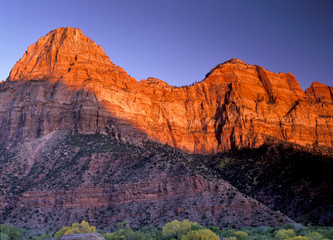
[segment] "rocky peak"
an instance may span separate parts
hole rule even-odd
[[[149,78],[141,80],[140,83],[142,84],[146,84],[152,87],[155,86],[153,87],[167,88],[171,88],[171,86],[167,83],[162,80],[152,77],[149,77]]]
[[[67,27],[56,29],[50,32],[45,36],[40,38],[36,43],[30,46],[19,61],[14,66],[7,80],[11,81],[30,80],[45,80],[54,81],[61,80],[72,86],[82,85],[84,81],[91,80],[112,79],[116,78],[108,75],[112,72],[120,73],[127,75],[123,69],[113,64],[104,52],[102,48],[89,38],[84,35],[80,29],[76,28]]]
[[[210,72],[206,74],[206,78],[207,78],[212,75],[220,75],[220,72],[225,70],[226,69],[238,69],[243,68],[249,66],[244,61],[234,58],[233,58],[229,60],[219,64],[216,67],[212,68]]]
[[[243,61],[239,59],[233,58],[229,60],[224,62],[224,63],[221,64],[225,64],[230,63],[233,64],[239,64],[248,65]]]
[[[319,102],[333,102],[333,87],[324,85],[324,84],[314,81],[311,85],[305,92],[308,98],[314,101]]]
[[[291,73],[273,73],[260,66],[247,64],[237,59],[232,59],[213,68],[204,80],[190,87],[173,87],[156,78],[149,78],[138,83],[121,68],[112,63],[101,48],[78,29],[68,28],[60,28],[51,32],[31,46],[15,66],[10,74],[8,84],[0,84],[0,98],[5,100],[0,103],[0,109],[4,109],[4,116],[0,122],[0,144],[7,143],[12,139],[19,139],[39,137],[57,130],[77,130],[81,133],[108,133],[123,139],[127,136],[134,136],[135,141],[147,137],[191,152],[208,153],[246,147],[258,147],[271,137],[304,145],[315,143],[321,145],[332,146],[332,104],[322,104],[321,102],[332,102],[332,88],[315,82],[307,91],[308,98]]]

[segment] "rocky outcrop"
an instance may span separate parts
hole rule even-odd
[[[23,56],[14,67],[6,82],[0,85],[0,144],[8,144],[15,139],[33,139],[56,130],[76,130],[82,133],[98,132],[115,135],[123,139],[132,137],[133,141],[150,138],[190,152],[208,153],[245,147],[257,147],[264,143],[267,138],[274,138],[303,145],[322,145],[333,147],[333,113],[332,88],[315,82],[304,94],[293,74],[273,73],[261,67],[247,64],[237,59],[233,59],[217,66],[208,73],[203,81],[189,87],[173,87],[160,80],[152,78],[138,82],[127,74],[123,69],[113,64],[98,45],[82,34],[81,30],[70,28],[59,28],[39,39],[34,45],[30,46]]]
[[[64,240],[105,240],[105,238],[99,233],[84,233],[80,234],[70,234],[64,235],[59,239]]]
[[[273,211],[259,202],[240,193],[228,183],[221,180],[213,182],[206,180],[200,176],[179,176],[174,178],[156,178],[149,181],[143,181],[138,183],[109,185],[111,186],[79,188],[75,190],[41,191],[27,192],[11,200],[7,208],[12,210],[6,217],[6,221],[13,221],[14,216],[24,213],[24,217],[15,221],[15,225],[24,226],[28,221],[30,227],[39,228],[46,219],[58,228],[68,225],[78,220],[78,216],[84,216],[91,223],[100,227],[115,227],[119,221],[126,219],[136,228],[146,224],[152,224],[161,228],[168,221],[185,218],[202,223],[224,227],[231,226],[253,226],[268,225],[277,226],[294,221],[277,211]],[[60,222],[55,219],[61,218]]]
[[[305,91],[306,94],[309,99],[316,102],[327,103],[332,103],[333,101],[333,87],[330,87],[325,85],[318,82],[313,82],[311,86]]]

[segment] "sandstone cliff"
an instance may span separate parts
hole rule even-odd
[[[128,219],[134,227],[149,224],[160,226],[171,220],[187,218],[208,225],[217,225],[222,227],[252,225],[282,225],[293,220],[285,216],[304,216],[286,211],[282,214],[241,193],[222,178],[231,176],[219,167],[225,155],[192,155],[169,146],[193,153],[211,153],[246,147],[259,147],[268,139],[276,139],[304,145],[332,147],[333,111],[332,88],[316,82],[304,92],[292,74],[272,73],[259,66],[250,65],[234,58],[213,68],[202,81],[192,86],[173,87],[159,79],[151,78],[138,82],[119,67],[112,63],[99,46],[83,35],[79,29],[62,28],[52,31],[29,48],[14,67],[6,81],[0,84],[0,212],[4,222],[22,226],[38,227],[47,225],[59,227],[84,219],[101,226],[114,226],[119,220]],[[279,195],[273,199],[260,198],[282,212],[290,202]],[[269,194],[270,185],[263,185],[259,197]],[[246,172],[245,177],[251,176],[246,182],[245,188],[258,178]],[[330,186],[331,180],[325,178],[315,187]],[[297,200],[291,205],[298,209],[302,202]],[[260,155],[255,161],[259,162],[264,159]],[[291,192],[300,185],[290,186]],[[251,164],[255,160],[245,159]],[[240,184],[237,178],[234,184]],[[304,183],[303,177],[298,181]],[[211,163],[216,161],[217,167]]]
[[[208,153],[245,147],[257,147],[263,144],[267,138],[274,138],[303,145],[318,145],[333,146],[333,111],[332,88],[315,82],[305,93],[291,73],[272,73],[259,66],[249,65],[235,58],[217,66],[208,73],[203,81],[188,87],[173,87],[160,80],[152,78],[138,82],[119,67],[112,63],[99,46],[82,34],[81,30],[67,27],[56,29],[40,39],[28,49],[12,70],[6,82],[0,85],[0,143],[8,145],[12,142],[38,138],[50,132],[60,130],[75,130],[85,134],[98,132],[114,135],[121,139],[138,142],[144,139],[153,139],[190,152]]]

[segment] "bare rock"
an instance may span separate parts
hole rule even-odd
[[[333,111],[332,88],[316,82],[304,93],[294,76],[289,73],[273,73],[259,66],[254,66],[237,59],[232,59],[213,68],[202,82],[186,87],[173,87],[160,80],[152,78],[138,82],[119,67],[112,63],[101,48],[78,29],[68,28],[55,29],[28,48],[24,55],[13,68],[6,82],[0,85],[0,143],[6,145],[15,140],[33,139],[58,130],[73,130],[83,133],[97,133],[112,134],[123,140],[139,142],[143,139],[153,139],[190,152],[203,153],[210,153],[239,148],[261,146],[269,137],[306,146],[310,145],[333,146]]]
[[[72,234],[64,235],[59,239],[64,240],[105,240],[105,238],[99,233],[85,233],[81,234]]]

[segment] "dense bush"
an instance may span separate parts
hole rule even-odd
[[[293,229],[282,229],[278,231],[277,231],[275,235],[275,239],[279,240],[283,240],[288,239],[295,237],[295,233]]]
[[[166,224],[162,229],[162,233],[163,237],[173,237],[179,239],[181,239],[182,235],[183,235],[188,231],[194,226],[198,225],[198,223],[194,222],[192,222],[186,219],[187,220],[185,220],[181,222],[177,220],[173,220],[173,221]]]
[[[187,220],[181,221],[175,220],[165,224],[161,230],[150,226],[146,226],[134,231],[126,221],[119,224],[117,230],[113,231],[104,230],[100,231],[106,240],[216,240],[220,239],[227,240],[333,240],[333,227],[326,227],[304,226],[300,224],[287,224],[283,227],[247,227],[240,229],[220,229],[214,226],[208,227],[201,226],[198,223]],[[23,240],[27,239],[34,240],[43,240],[58,239],[64,234],[96,232],[96,227],[90,226],[88,222],[83,221],[80,223],[75,223],[68,227],[64,227],[55,233],[51,233],[42,231],[38,234],[37,230],[28,230],[8,225],[0,225],[0,240]]]
[[[69,234],[87,233],[91,233],[96,232],[96,227],[93,226],[89,226],[89,223],[85,221],[80,222],[82,223],[73,223],[71,227],[64,227],[55,233],[55,238],[60,239],[61,236]]]
[[[13,226],[9,225],[2,225],[1,223],[0,227],[1,231],[1,240],[4,239],[8,238],[9,239],[21,239],[22,237],[19,229]]]
[[[184,235],[181,239],[182,240],[218,240],[220,239],[215,233],[208,229],[200,229],[198,230],[191,230]]]

